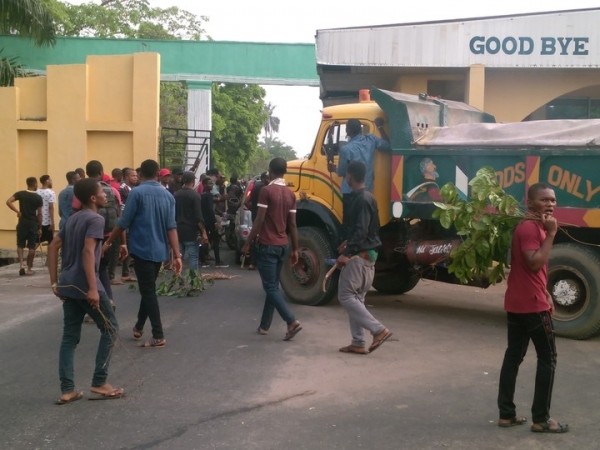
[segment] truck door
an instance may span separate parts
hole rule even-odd
[[[337,121],[324,121],[321,125],[319,132],[317,136],[314,149],[310,159],[302,166],[302,189],[313,197],[317,197],[331,209],[341,210],[341,195],[340,193],[341,179],[336,173],[328,171],[328,163],[338,164],[339,151],[346,142],[346,137],[345,124]]]

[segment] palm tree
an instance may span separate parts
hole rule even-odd
[[[272,137],[273,133],[277,133],[279,130],[280,120],[278,116],[274,116],[274,111],[276,107],[269,102],[264,105],[264,111],[266,115],[266,119],[263,125],[263,128],[265,132],[265,145]]]
[[[0,33],[7,34],[14,34],[31,38],[37,46],[49,45],[53,45],[55,41],[56,28],[53,15],[45,1],[35,0],[0,0]],[[0,86],[9,86],[13,84],[15,76],[22,75],[23,73],[22,67],[18,64],[15,58],[5,57],[0,58]]]

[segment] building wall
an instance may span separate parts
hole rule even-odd
[[[595,92],[594,98],[600,98],[600,81],[598,69],[537,69],[487,69],[485,75],[485,101],[483,110],[496,116],[496,120],[502,122],[521,121],[540,107],[557,98],[581,89],[589,88],[591,92]]]
[[[66,186],[65,172],[84,166],[92,158],[102,162],[107,173],[116,167],[136,167],[145,159],[158,159],[160,58],[157,53],[138,53],[130,55],[108,56],[88,56],[85,64],[48,66],[46,77],[23,78],[15,80],[15,87],[0,88],[0,146],[0,165],[3,169],[3,182],[0,186],[0,198],[7,199],[17,191],[26,189],[25,178],[50,174],[56,195]],[[16,215],[7,209],[0,216],[0,258],[14,254],[16,247],[15,237]],[[54,221],[58,225],[58,207]]]

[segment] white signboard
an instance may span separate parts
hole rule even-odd
[[[600,9],[585,10],[464,20],[343,29],[319,30],[316,37],[317,63],[323,65],[421,67],[467,67],[474,64],[482,64],[488,67],[600,67]]]

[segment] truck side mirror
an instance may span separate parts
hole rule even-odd
[[[332,163],[333,161],[334,156],[339,154],[339,145],[336,143],[331,142],[327,142],[324,147],[327,158],[327,163]]]

